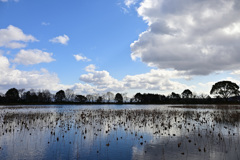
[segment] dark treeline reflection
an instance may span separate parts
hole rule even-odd
[[[57,107],[53,106],[48,108],[39,106],[35,108],[19,107],[0,107],[0,159],[165,159],[240,159],[240,137],[239,133],[240,117],[240,111],[238,106],[224,106],[220,107],[214,106],[205,106],[201,107],[195,106],[178,106],[143,109],[87,109],[76,107],[63,106]]]
[[[42,90],[36,91],[32,89],[26,92],[25,89],[20,89],[12,88],[8,90],[5,94],[0,94],[0,104],[72,104],[115,104],[113,103],[121,104],[125,103],[132,104],[210,104],[235,103],[239,103],[240,99],[239,94],[239,88],[236,84],[229,81],[222,81],[215,84],[209,93],[215,95],[215,98],[211,98],[209,95],[203,94],[198,95],[193,93],[190,89],[186,89],[180,94],[173,92],[166,96],[166,95],[146,93],[137,93],[131,98],[127,97],[127,93],[115,93],[109,92],[102,94],[93,94],[83,95],[75,94],[73,90],[69,89],[65,90],[61,90],[53,94],[48,90]]]

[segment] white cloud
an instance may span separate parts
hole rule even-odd
[[[180,72],[175,70],[167,70],[153,69],[148,73],[142,74],[130,76],[131,75],[127,75],[123,80],[124,83],[126,88],[131,89],[136,89],[155,90],[165,91],[169,90],[171,91],[189,88],[195,88],[192,86],[188,86],[184,84],[178,83],[180,82],[175,81],[175,79],[188,79],[191,77],[185,76],[185,72],[181,71]]]
[[[11,88],[14,87],[18,89],[21,88],[25,88],[26,90],[35,89],[35,90],[42,89],[48,89],[52,92],[55,92],[61,90],[72,89],[74,90],[76,94],[86,94],[101,93],[107,91],[117,91],[118,88],[114,89],[115,86],[108,85],[103,83],[98,83],[101,85],[97,86],[96,86],[89,84],[76,83],[72,85],[67,85],[61,84],[57,74],[53,73],[51,73],[46,69],[43,68],[39,71],[22,71],[18,69],[13,68],[10,63],[7,57],[4,56],[0,54],[0,91],[2,92],[6,91]],[[104,80],[104,78],[99,78],[100,80]]]
[[[26,42],[33,42],[38,40],[31,35],[28,35],[24,34],[22,30],[14,26],[10,25],[5,29],[0,29],[0,47],[13,48],[11,49],[18,48],[23,48],[27,46]]]
[[[0,55],[0,69],[3,70],[7,70],[9,68],[10,64],[7,58],[1,55],[3,54],[0,54]]]
[[[134,5],[136,4],[138,0],[125,0],[124,3],[127,7],[131,7],[129,6]]]
[[[30,50],[23,50],[23,49],[18,52],[20,53],[18,53],[13,61],[13,62],[26,65],[30,65],[42,63],[48,63],[56,60],[51,57],[52,55],[52,53],[44,52],[40,50],[36,49]]]
[[[198,83],[196,86],[196,90],[197,88],[198,93],[203,93],[209,95],[210,95],[210,91],[212,87],[216,82],[210,81],[211,82],[202,83]]]
[[[121,7],[122,12],[125,14],[129,13],[128,9],[124,7]]]
[[[85,69],[85,71],[90,72],[94,72],[96,68],[97,67],[93,64],[88,65]]]
[[[50,25],[50,23],[48,22],[42,22],[41,25],[46,26]]]
[[[110,76],[109,72],[105,71],[106,70],[100,71],[95,71],[93,66],[88,66],[88,68],[86,70],[90,71],[91,73],[81,75],[80,78],[80,80],[86,83],[87,83],[91,84],[95,86],[99,89],[103,91],[122,91],[124,88],[124,84],[111,76]]]
[[[54,43],[58,43],[62,44],[67,45],[68,41],[69,41],[69,37],[68,36],[64,34],[63,36],[59,36],[49,40],[50,42]]]
[[[88,84],[76,83],[72,88],[75,92],[76,93],[88,95],[86,94],[95,94],[100,92],[104,92],[104,90],[101,90],[96,87],[97,86],[92,86]]]
[[[53,73],[49,73],[47,69],[42,69],[39,71],[22,71],[11,67],[8,58],[0,55],[0,90],[5,91],[13,87],[20,88],[24,88],[28,90],[32,88],[35,89],[48,89],[52,92],[57,91],[61,89],[65,90],[65,89],[69,88],[74,90],[76,94],[84,94],[101,93],[110,91],[113,92],[117,92],[130,91],[136,89],[139,91],[145,90],[161,92],[176,91],[183,90],[187,88],[193,89],[196,86],[188,86],[177,81],[181,79],[189,79],[189,77],[185,76],[185,72],[181,71],[171,70],[166,70],[152,69],[149,73],[134,75],[129,75],[125,76],[122,80],[118,80],[112,77],[109,72],[104,70],[100,71],[96,71],[96,67],[93,64],[86,67],[87,74],[80,75],[80,80],[85,83],[77,83],[70,85],[65,85],[61,84],[59,79],[57,75]]]
[[[53,93],[60,90],[72,89],[74,90],[76,94],[87,94],[98,93],[104,91],[104,89],[98,88],[96,86],[92,86],[88,84],[74,83],[76,84],[71,85],[67,85],[61,84],[57,74],[53,73],[51,73],[46,69],[43,68],[39,71],[22,71],[11,67],[11,65],[7,57],[0,55],[0,91],[2,92],[6,91],[5,92],[9,89],[14,87],[18,89],[23,88],[27,90],[34,89],[36,90],[41,89],[47,89],[51,91]]]
[[[56,91],[62,89],[62,88],[66,89],[70,87],[70,86],[63,85],[59,83],[59,79],[57,75],[53,73],[49,73],[46,69],[42,69],[39,71],[22,71],[11,67],[10,63],[7,57],[0,55],[0,89],[5,91],[13,87],[19,88],[32,89],[30,88],[37,89],[48,89],[52,91]]]
[[[235,75],[240,75],[240,70],[235,70],[230,73],[230,74]]]
[[[86,67],[86,71],[90,73],[84,74],[80,76],[80,80],[86,83],[92,84],[94,86],[103,91],[119,91],[135,89],[142,90],[168,91],[169,90],[182,90],[188,88],[192,89],[195,86],[188,86],[184,84],[180,83],[175,80],[180,79],[190,79],[190,77],[185,75],[185,72],[183,71],[169,70],[165,70],[153,69],[148,73],[136,75],[128,75],[122,80],[121,81],[114,78],[106,71],[105,70],[101,71],[96,71],[94,65],[90,65]]]
[[[206,75],[218,71],[235,69],[240,67],[239,61],[240,57],[239,51],[240,49],[240,5],[239,0],[213,0],[209,1],[205,0],[201,1],[195,0],[144,0],[137,10],[138,14],[147,22],[149,26],[148,30],[139,35],[139,39],[131,44],[131,56],[133,60],[139,59],[150,66],[155,66],[161,69],[169,69],[169,68],[181,71],[185,71],[193,75]]]
[[[76,54],[78,55],[73,55],[77,61],[90,61],[92,60],[87,58],[87,57],[80,55],[82,54]]]

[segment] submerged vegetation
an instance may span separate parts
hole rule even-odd
[[[240,106],[226,106],[222,107],[205,105],[207,106],[173,106],[166,107],[153,106],[147,109],[105,109],[101,108],[97,109],[91,109],[75,107],[67,107],[53,106],[48,108],[45,106],[36,106],[31,109],[25,110],[27,107],[12,107],[0,108],[0,154],[0,159],[17,159],[18,156],[22,159],[29,159],[29,155],[33,159],[132,159],[213,159],[239,159],[240,137],[239,133],[240,125]]]

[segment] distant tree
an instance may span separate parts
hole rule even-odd
[[[135,102],[133,97],[132,99],[131,97],[130,102],[131,103]]]
[[[106,94],[102,94],[101,98],[102,96],[102,101],[105,102],[107,102],[107,95]]]
[[[2,97],[6,96],[4,94],[0,92],[0,96]]]
[[[237,84],[230,81],[220,81],[216,83],[212,86],[211,92],[210,90],[210,94],[213,94],[222,98],[225,98],[226,99],[230,97],[231,96],[235,96],[239,95],[239,86]]]
[[[97,93],[93,94],[92,93],[93,101],[96,102],[100,95]]]
[[[4,103],[5,101],[5,95],[2,93],[0,93],[0,103]]]
[[[39,90],[37,94],[38,101],[37,99],[37,101],[41,103],[47,103],[51,102],[51,94],[49,90],[41,90],[43,91]],[[31,98],[33,95],[33,93],[31,93]]]
[[[172,92],[169,96],[170,99],[180,99],[180,95],[174,92]]]
[[[147,94],[143,93],[141,99],[142,97],[141,103],[149,104],[153,104],[162,103],[164,101],[165,97],[164,95],[154,94],[149,93]]]
[[[210,99],[211,99],[211,97],[209,95],[205,98]]]
[[[42,92],[40,90],[38,93],[38,102],[44,102],[44,96]]]
[[[57,92],[55,96],[55,101],[58,102],[62,102],[65,98],[65,92],[62,90],[61,90]]]
[[[123,98],[121,94],[119,93],[118,92],[115,96],[115,101],[118,103],[123,103]]]
[[[34,89],[30,89],[31,98],[31,102],[35,102],[34,103],[38,102],[38,96],[35,90]]]
[[[42,96],[43,95],[38,93],[38,96],[32,88],[31,90],[23,93],[22,100],[23,100],[28,103],[34,103],[39,102],[40,99],[41,101]]]
[[[206,98],[211,97],[209,95],[202,93],[198,96],[198,98],[203,99],[208,99]]]
[[[87,99],[85,96],[81,95],[76,95],[75,98],[76,103],[77,102],[84,103],[88,100]]]
[[[25,90],[26,89],[18,89],[19,94],[21,99],[23,98],[23,94]]]
[[[86,95],[87,101],[89,102],[93,102],[93,96],[91,94],[87,94],[89,95]]]
[[[182,98],[192,98],[193,94],[189,89],[185,89],[182,93]]]
[[[71,89],[67,89],[65,92],[66,100],[69,101],[73,101],[75,97],[74,91]]]
[[[9,102],[17,102],[18,101],[20,97],[19,98],[19,93],[17,89],[16,88],[12,88],[8,90],[5,94],[6,100]]]
[[[134,95],[134,99],[136,102],[141,103],[143,99],[142,94],[140,93],[138,93]]]
[[[127,97],[127,92],[123,93],[122,92],[123,101],[126,102],[130,99]]]
[[[31,102],[31,95],[30,91],[26,91],[28,92],[24,92],[22,98],[25,102]]]
[[[97,100],[98,103],[102,103],[103,99],[102,96],[99,96]]]
[[[107,92],[106,95],[108,103],[109,102],[113,100],[114,98],[114,94],[111,92]]]
[[[49,90],[44,90],[42,91],[44,102],[51,102],[52,99],[52,95]]]

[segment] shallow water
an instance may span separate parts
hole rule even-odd
[[[49,105],[45,106],[0,106],[0,159],[177,159],[233,159],[240,159],[240,135],[239,131],[240,119],[240,106],[188,105],[189,106],[177,105],[76,105]]]

